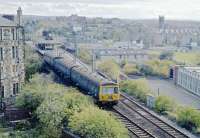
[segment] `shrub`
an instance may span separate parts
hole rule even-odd
[[[100,71],[101,71],[113,79],[116,80],[118,79],[120,71],[120,69],[118,65],[114,60],[110,59],[109,60],[101,61],[103,62],[99,63],[98,67]]]
[[[35,52],[29,47],[27,47],[25,53],[26,54],[25,61],[25,81],[27,82],[31,79],[34,74],[35,74],[39,71],[40,71],[42,64],[41,59],[40,61],[39,57],[36,52]]]
[[[31,126],[34,126],[37,131],[37,137],[35,133],[34,135],[35,137],[50,138],[57,138],[61,136],[63,127],[67,127],[69,122],[69,118],[75,115],[79,116],[79,113],[81,117],[83,109],[85,115],[87,111],[88,115],[92,114],[93,116],[97,113],[102,111],[93,105],[92,97],[85,96],[73,88],[65,87],[63,85],[53,84],[47,79],[40,75],[35,75],[25,86],[22,93],[18,96],[17,101],[17,105],[20,107],[31,110],[34,114],[34,116]],[[108,134],[115,136],[117,135],[122,136],[124,131],[126,131],[125,127],[119,123],[115,123],[115,119],[111,115],[108,119],[108,115],[104,110],[103,113],[96,116],[101,119],[105,117],[104,123],[111,119],[112,125],[105,127],[101,125],[101,130],[105,130],[106,134],[110,131],[112,131]],[[100,135],[98,131],[99,127],[100,126],[96,125],[91,129],[95,129],[94,130],[91,135]],[[12,135],[16,136],[26,136],[23,132],[20,132]],[[96,109],[94,110],[85,110],[84,111],[85,107],[91,107]],[[92,118],[87,118],[89,122],[96,121]],[[117,126],[122,127],[120,131],[119,129],[114,127]],[[88,127],[91,127],[92,124],[88,124]],[[91,112],[94,111],[94,113]]]
[[[173,111],[174,107],[175,109],[175,103],[168,97],[164,96],[161,96],[157,97],[155,104],[155,110],[160,113],[163,114],[165,114],[167,112]]]
[[[45,94],[47,91],[48,85],[47,87],[48,81],[48,79],[44,79],[43,76],[36,74],[30,81],[30,82],[23,87],[22,91],[16,99],[16,106],[19,107],[24,108],[31,111],[35,111],[36,109],[41,103],[44,99]]]
[[[123,66],[123,71],[127,74],[137,74],[139,71],[137,67],[137,65],[133,64],[125,64],[124,68]]]
[[[166,52],[162,52],[159,57],[160,60],[172,60],[173,58],[174,53],[169,51],[164,51]]]
[[[196,131],[199,127],[200,129],[200,111],[198,111],[192,108],[186,107],[183,108],[182,106],[177,112],[177,122],[183,127],[189,130],[191,130]]]
[[[66,119],[67,119],[71,116],[76,112],[80,112],[81,111],[83,107],[85,107],[93,105],[93,102],[91,97],[85,96],[82,94],[77,92],[77,90],[73,89],[69,89],[68,92],[69,93],[67,93],[63,96],[64,100],[65,106],[64,110]]]
[[[92,56],[88,50],[84,49],[79,49],[78,56],[83,62],[87,64],[91,64],[92,62]]]
[[[61,135],[62,130],[61,127],[62,126],[61,123],[63,120],[63,119],[65,116],[64,110],[63,110],[65,105],[64,104],[60,98],[62,98],[63,97],[55,94],[51,94],[51,97],[49,94],[48,98],[45,98],[45,99],[42,103],[37,109],[36,113],[42,126],[42,133],[45,137],[54,138],[60,137]]]
[[[75,113],[74,116],[71,117],[69,121],[69,127],[73,132],[78,134],[82,137],[89,138],[124,138],[128,137],[128,133],[124,126],[118,121],[114,119],[115,118],[106,112],[107,111],[100,110],[94,107],[88,107],[83,109],[83,111],[79,113]]]
[[[125,92],[131,95],[135,96],[141,100],[141,101],[145,102],[146,100],[146,96],[150,90],[148,83],[146,80],[147,79],[140,79],[136,80],[131,80],[123,81],[120,83],[120,87],[121,91]]]
[[[146,75],[158,76],[166,78],[169,76],[169,72],[170,66],[174,64],[172,61],[166,60],[153,60],[149,61],[145,63],[143,64],[145,65],[140,66],[140,71]]]

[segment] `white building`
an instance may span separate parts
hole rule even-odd
[[[182,87],[196,95],[200,96],[200,67],[178,67],[177,72],[176,78],[175,80],[177,85],[181,86]]]

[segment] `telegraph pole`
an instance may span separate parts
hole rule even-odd
[[[96,68],[95,61],[96,63],[96,56],[94,48],[92,51],[92,72],[95,72]]]
[[[75,53],[74,54],[74,63],[76,63],[77,53],[77,45],[76,36],[76,32],[73,30],[74,44]]]
[[[1,58],[0,65],[0,93],[1,94],[0,97],[1,95],[0,100],[1,107],[0,105],[1,110],[3,110],[3,105],[2,107],[3,103],[3,101],[2,97],[3,99],[2,94],[2,76],[1,78],[2,74],[1,65],[2,67],[1,63],[2,59]],[[2,55],[1,56],[2,58]]]
[[[74,40],[74,46],[75,50],[74,59],[74,63],[76,63],[77,55],[78,57],[78,51],[77,40],[76,36],[78,31],[79,32],[82,31],[82,28],[74,26],[73,25],[73,29],[72,33]]]

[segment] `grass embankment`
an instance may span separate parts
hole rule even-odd
[[[159,96],[157,97],[156,97],[154,110],[158,113],[164,115],[165,115],[172,120],[177,122],[180,126],[186,128],[186,129],[195,133],[200,133],[200,111],[198,111],[192,108],[188,107],[183,107],[177,104],[173,100],[166,96]],[[146,102],[147,93],[153,95],[150,90],[147,80],[143,79],[137,79],[139,80],[134,80],[122,81],[120,85],[121,91],[127,93],[136,97],[142,101],[142,102]]]
[[[31,120],[24,123],[21,128],[13,132],[13,136],[20,137],[36,137],[60,138],[63,129],[67,129],[76,134],[82,137],[91,138],[119,138],[123,137],[124,138],[128,137],[128,132],[124,125],[120,121],[116,120],[114,116],[105,111],[101,110],[93,104],[92,98],[81,94],[78,90],[61,85],[53,83],[49,79],[39,75],[35,75],[24,87],[22,91],[18,97],[17,96],[16,105],[21,108],[24,108],[31,111],[32,116]]]
[[[174,60],[178,62],[178,63],[182,63],[188,65],[186,64],[192,65],[196,65],[200,63],[200,52],[190,52],[186,53],[180,52],[176,52],[174,55]]]

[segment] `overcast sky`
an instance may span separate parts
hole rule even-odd
[[[169,19],[185,19],[200,20],[200,0],[0,0],[0,13],[6,13],[11,14],[15,13],[18,6],[22,6],[23,14],[36,15],[67,16],[72,14],[76,14],[84,16],[95,17],[106,17],[108,18],[113,17],[124,18],[139,19],[152,18],[156,18],[160,15],[165,15]]]

